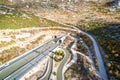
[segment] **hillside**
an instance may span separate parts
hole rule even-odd
[[[94,36],[94,37],[97,41],[101,50],[104,61],[109,79],[113,79],[111,78],[117,79],[119,80],[120,78],[120,35],[120,0],[67,0],[69,1],[63,0],[9,0],[9,2],[1,0],[0,0],[0,4],[8,5],[11,9],[11,7],[15,9],[14,10],[10,10],[5,8],[0,7],[0,29],[8,29],[14,28],[12,29],[25,28],[31,27],[50,26],[66,26],[64,25],[71,26],[75,26],[81,29],[82,30],[87,32]],[[88,40],[85,36],[85,39],[87,44]]]

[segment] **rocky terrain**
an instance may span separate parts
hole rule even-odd
[[[63,25],[71,26],[75,26],[93,35],[96,39],[97,40],[101,50],[105,63],[107,72],[109,76],[107,77],[112,80],[118,79],[119,80],[120,78],[120,48],[119,50],[120,42],[120,0],[1,0],[0,3],[1,4],[3,4],[0,7],[2,7],[5,5],[10,6],[6,9],[11,8],[21,12],[25,12],[28,16],[30,12],[30,16],[29,17],[20,13],[21,16],[23,21],[25,17],[28,21],[29,24],[30,22],[33,27],[33,25],[38,26],[65,26]],[[7,14],[10,19],[13,23],[15,25],[20,22],[16,20],[11,20],[11,9],[10,11],[1,9],[0,12],[1,15],[2,13],[2,16]],[[32,27],[26,23],[22,23],[17,25],[22,26],[19,28],[23,28],[26,27],[27,24],[28,27]],[[86,37],[82,37],[85,39],[86,43],[88,46],[91,45]],[[15,18],[16,16],[17,18],[18,13],[15,13]],[[3,26],[7,24],[2,24],[2,28],[0,29],[4,28]],[[30,18],[34,20],[33,21],[29,20]],[[35,14],[34,19],[30,17],[33,17],[34,16]],[[38,17],[36,20],[36,16]],[[4,21],[5,17],[4,19],[1,21]],[[14,16],[14,15],[12,16],[13,18]],[[10,23],[12,22],[7,22]],[[39,21],[38,19],[39,17]]]

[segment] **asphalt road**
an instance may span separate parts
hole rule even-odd
[[[94,48],[95,52],[98,62],[98,66],[100,74],[103,79],[104,80],[108,80],[107,76],[106,71],[103,60],[101,56],[101,55],[98,45],[96,41],[93,37],[92,35],[88,34],[88,33],[83,31],[76,27],[72,26],[70,27],[74,27],[72,28],[76,29],[76,31],[85,35],[89,37],[93,43]]]
[[[104,66],[103,59],[102,59],[100,51],[98,45],[96,41],[90,34],[83,32],[81,32],[90,38],[92,40],[94,48],[98,62],[98,66],[101,77],[105,80],[108,80],[107,77],[106,71]]]
[[[37,48],[37,49],[32,51],[28,54],[24,56],[22,56],[18,59],[17,59],[14,61],[10,63],[6,66],[4,65],[5,66],[1,67],[0,72],[0,80],[6,79],[5,80],[15,79],[21,76],[27,72],[29,70],[31,70],[29,69],[35,65],[33,64],[37,64],[37,61],[41,60],[44,56],[48,55],[49,51],[53,50],[55,48],[59,45],[59,43],[55,43],[51,41],[43,45],[41,46],[43,47]],[[42,55],[43,54],[45,55]]]
[[[11,80],[9,79],[15,80],[13,79],[18,80],[23,76],[24,76],[24,74],[30,70],[35,64],[38,64],[35,62],[38,62],[44,59],[46,55],[47,56],[50,52],[50,51],[57,47],[59,44],[57,43],[55,44],[53,44],[55,45],[50,48],[47,44],[48,48],[48,49],[42,53],[42,54],[38,56],[30,62],[29,63],[25,65],[21,68],[14,72],[15,73],[10,74],[10,76],[9,76],[4,80]],[[43,56],[43,54],[44,54],[44,55]],[[32,64],[32,65],[31,66],[31,64]]]
[[[50,58],[50,62],[47,70],[45,75],[40,79],[38,80],[49,80],[53,67],[53,60],[54,59]]]
[[[66,70],[73,64],[77,61],[77,55],[74,49],[74,47],[75,47],[77,43],[77,39],[74,39],[74,43],[73,43],[71,48],[70,48],[72,55],[72,60],[62,69],[64,70],[63,72],[64,74]]]
[[[31,61],[32,60],[41,54],[41,53],[32,52],[32,54],[30,54],[27,56],[23,58],[22,58],[14,63],[5,68],[0,71],[0,79],[3,79],[10,75],[12,74],[10,73],[13,73],[20,68]],[[43,51],[44,51],[44,50],[49,48],[51,44],[52,45],[55,45],[52,43],[50,43],[46,46],[41,47],[43,48],[37,49]]]
[[[70,56],[70,54],[68,50],[64,49],[65,53],[65,55],[63,59],[58,68],[57,73],[57,80],[64,80],[63,69],[63,68],[65,65]]]
[[[21,69],[21,66],[23,69],[22,65],[23,66],[27,64],[32,65],[32,63],[28,63],[28,62],[33,61],[37,59],[38,61],[40,59],[45,55],[46,55],[49,53],[44,51],[45,50],[50,51],[48,50],[47,49],[44,45],[44,48],[42,45],[42,49],[38,50],[37,52],[33,51],[33,52],[21,57],[21,60],[20,58],[15,60],[8,64],[3,65],[5,66],[0,67],[0,80],[1,80],[7,77],[7,76],[10,77],[9,75],[12,73],[15,75],[15,72]],[[99,48],[96,41],[95,40],[91,35],[78,29],[75,31],[78,31],[83,34],[84,34],[90,38],[92,40],[96,55],[98,62],[98,66],[100,73],[101,77],[105,80],[107,80],[107,75],[105,70],[104,63],[103,63]],[[59,67],[57,74],[57,80],[62,80],[63,76],[62,78],[63,75],[62,74],[63,65],[64,66],[66,61],[67,61],[65,57]],[[42,57],[40,56],[38,56],[42,53],[44,53],[44,54]],[[59,45],[58,43],[56,46],[54,46],[54,48]],[[47,45],[45,45],[49,48],[48,49],[51,48]],[[41,57],[41,58],[36,58],[37,56],[40,57]],[[28,69],[29,69],[28,65],[27,68]],[[52,44],[54,45],[54,43]],[[9,78],[8,80],[10,80]],[[40,51],[40,54],[39,53]]]
[[[28,53],[25,53],[22,55],[6,63],[1,66],[0,67],[0,71],[12,64],[27,56],[30,54],[32,54],[34,50],[37,50],[44,47],[45,45],[46,44],[47,44],[54,40],[54,39],[51,40],[38,47],[32,50],[27,52]]]

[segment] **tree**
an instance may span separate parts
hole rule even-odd
[[[56,75],[56,72],[53,72],[53,75]]]
[[[106,65],[110,68],[111,67],[111,63],[109,63]]]

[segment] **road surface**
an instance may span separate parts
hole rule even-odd
[[[68,64],[64,66],[63,71],[64,74],[66,70],[73,64],[77,61],[77,52],[74,51],[74,48],[77,44],[77,39],[74,39],[74,42],[71,48],[70,48],[72,55],[72,59]]]
[[[63,68],[65,65],[70,56],[70,54],[68,50],[64,49],[65,53],[65,55],[63,59],[58,68],[57,75],[57,80],[64,80],[63,69]]]
[[[50,48],[49,46],[49,49],[45,49],[47,50],[42,53],[45,55],[40,55],[38,56],[33,60],[21,68],[14,72],[15,73],[10,74],[10,76],[8,76],[5,80],[15,79],[18,80],[20,78],[34,66],[33,64],[38,64],[35,62],[39,62],[44,59],[44,57],[48,55],[50,51],[51,51],[59,45],[57,42],[57,44],[53,44],[55,45]],[[47,46],[48,46],[48,45],[47,44]],[[32,64],[32,65],[31,66],[31,64]]]
[[[7,78],[6,79],[6,80],[15,79],[17,79],[26,73],[31,68],[36,64],[37,64],[37,61],[39,61],[49,54],[49,51],[53,50],[55,48],[61,44],[57,43],[52,43],[50,42],[49,44],[49,42],[45,44],[30,52],[19,57],[14,60],[9,62],[10,63],[5,63],[4,65],[0,67],[0,80]],[[93,43],[94,48],[98,62],[98,66],[101,77],[105,80],[107,80],[107,76],[103,61],[102,59],[98,45],[95,39],[89,34],[80,30],[75,27],[74,28],[76,29],[72,29],[74,33],[74,31],[84,34],[90,38]],[[63,60],[60,65],[58,69],[57,76],[57,80],[62,80],[63,78],[63,67],[65,64],[67,60],[69,55],[66,55],[63,59]],[[65,30],[70,30],[71,32],[71,29],[67,29]],[[69,51],[65,50],[66,53]],[[55,45],[53,46],[50,45]],[[64,31],[64,28],[63,29]]]
[[[16,79],[17,77],[17,79],[22,76],[28,71],[36,64],[37,64],[37,61],[40,61],[44,56],[48,55],[49,51],[53,50],[55,48],[60,44],[58,43],[56,43],[51,41],[43,45],[41,46],[43,47],[40,47],[30,52],[26,55],[20,57],[12,62],[8,63],[6,64],[8,65],[3,65],[0,69],[0,80],[5,79],[5,80]],[[42,55],[43,54],[45,55]]]
[[[43,77],[38,80],[49,80],[50,78],[51,73],[53,68],[53,60],[54,59],[50,58],[50,62],[47,70],[45,75],[43,75]]]
[[[100,73],[101,77],[105,80],[108,80],[107,77],[106,71],[104,66],[103,59],[102,59],[100,51],[97,43],[95,39],[89,34],[84,32],[84,34],[90,38],[93,43],[94,48],[98,62],[98,66]]]
[[[101,56],[101,54],[97,43],[95,39],[89,34],[85,32],[84,32],[81,30],[73,26],[72,26],[75,30],[76,28],[76,31],[85,35],[89,37],[91,40],[92,41],[95,52],[98,62],[98,66],[101,77],[105,80],[108,80],[106,72],[104,65],[103,60]]]

